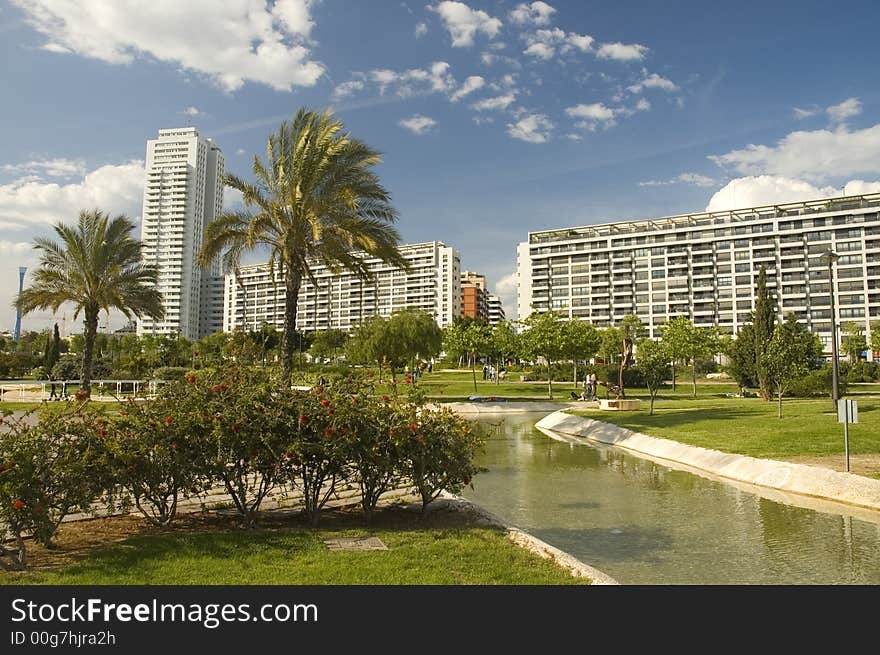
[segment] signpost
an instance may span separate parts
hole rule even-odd
[[[848,443],[849,429],[849,423],[858,423],[858,408],[856,400],[846,399],[838,399],[838,422],[844,424],[844,435],[846,463],[846,472],[850,471],[849,447]]]

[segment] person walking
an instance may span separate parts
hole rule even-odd
[[[597,400],[598,394],[598,381],[595,372],[590,374],[591,399],[592,400]]]
[[[484,381],[487,379],[488,375],[488,366],[486,365],[484,365],[483,370],[483,379]]]
[[[62,381],[61,390],[61,399],[67,399],[68,397],[67,386],[68,383],[66,378]]]
[[[56,384],[54,380],[53,379],[50,383],[50,389],[49,400],[58,400],[58,396],[56,392]]]

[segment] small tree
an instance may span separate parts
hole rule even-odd
[[[618,375],[618,382],[621,398],[625,398],[624,372],[632,363],[633,355],[635,346],[638,340],[643,337],[645,330],[641,321],[636,315],[626,315],[616,327],[619,332],[620,344],[619,343],[620,361]]]
[[[509,357],[513,357],[520,350],[520,340],[512,321],[504,321],[495,325],[492,331],[492,348],[497,354],[501,363],[505,362]],[[496,375],[496,384],[500,384],[500,376]]]
[[[799,324],[794,314],[789,314],[784,323],[777,326],[765,354],[765,363],[769,380],[778,400],[778,418],[782,418],[782,401],[783,395],[791,383],[807,374],[822,351],[822,346],[818,336],[810,332],[807,327]]]
[[[847,322],[843,327],[843,331],[844,337],[841,343],[841,349],[846,353],[850,363],[854,363],[860,360],[862,352],[867,349],[867,341],[864,332],[863,327],[853,322]]]
[[[562,331],[564,356],[573,362],[573,379],[574,387],[577,388],[578,382],[578,361],[587,361],[595,355],[600,345],[600,334],[591,323],[577,319],[572,319],[562,323]]]
[[[774,302],[766,286],[766,271],[763,264],[760,269],[755,298],[755,310],[753,314],[753,329],[755,357],[755,369],[760,393],[763,399],[769,401],[772,395],[771,383],[765,358],[765,354],[773,335],[777,321]]]
[[[670,363],[671,356],[667,345],[661,341],[645,339],[639,345],[636,355],[636,365],[641,373],[649,392],[650,398],[650,416],[653,412],[655,398],[670,372]]]
[[[871,330],[870,334],[871,336],[871,347],[873,351],[880,351],[880,320],[870,322]]]
[[[326,329],[315,333],[310,349],[312,356],[319,360],[327,358],[332,361],[338,359],[340,352],[344,349],[348,336],[346,332],[338,329]]]
[[[477,356],[490,350],[492,346],[492,331],[485,323],[475,320],[459,320],[446,327],[443,333],[443,343],[446,350],[451,354],[457,354],[466,356],[470,362],[472,374],[474,393],[477,394],[477,387],[475,365]]]
[[[757,383],[755,346],[754,329],[752,323],[746,323],[741,328],[736,337],[726,341],[725,353],[728,358],[728,372],[736,381],[740,388],[755,387]]]
[[[534,312],[523,322],[527,329],[521,336],[523,349],[532,359],[544,358],[547,364],[548,376],[548,395],[552,400],[552,363],[565,355],[565,339],[562,326],[557,313],[551,311],[542,313]]]
[[[662,327],[662,340],[670,357],[671,368],[672,390],[676,391],[676,363],[687,361],[694,329],[692,322],[685,316],[677,316],[668,320]]]

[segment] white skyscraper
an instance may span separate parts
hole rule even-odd
[[[195,262],[203,241],[204,230],[222,210],[224,163],[223,154],[213,141],[200,135],[195,127],[160,129],[158,138],[147,142],[142,228],[145,261],[158,267],[159,274],[157,286],[163,297],[165,317],[159,321],[145,317],[138,325],[138,334],[156,334],[179,335],[192,340],[222,329],[222,283],[218,261],[205,270]]]

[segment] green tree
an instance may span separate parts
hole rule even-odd
[[[493,341],[491,328],[483,322],[475,320],[456,320],[443,330],[443,341],[444,349],[449,353],[455,355],[464,355],[470,363],[475,395],[477,391],[477,387],[475,367],[477,357],[489,351],[492,347]]]
[[[870,335],[871,343],[871,347],[873,351],[880,351],[880,320],[872,321],[870,325],[871,327]]]
[[[502,365],[509,358],[517,357],[520,347],[520,340],[514,325],[513,321],[505,321],[496,324],[492,329],[492,347]],[[496,385],[500,383],[500,375],[496,375]]]
[[[619,351],[620,357],[618,375],[618,382],[621,398],[625,398],[624,371],[631,366],[635,347],[638,341],[644,337],[645,329],[640,319],[634,315],[626,315],[615,328],[618,330],[619,344]]]
[[[639,344],[636,354],[636,365],[642,376],[648,389],[650,398],[650,416],[653,412],[655,398],[670,372],[670,364],[671,356],[668,345],[664,342],[645,339]]]
[[[43,366],[47,372],[51,371],[57,361],[60,357],[61,351],[61,342],[58,324],[55,323],[52,335],[47,337],[47,345],[44,357]]]
[[[84,342],[82,354],[82,392],[90,393],[94,346],[97,333],[98,315],[101,310],[117,309],[130,319],[133,315],[160,318],[164,315],[161,295],[155,287],[158,277],[154,267],[143,262],[141,242],[130,236],[136,225],[128,218],[120,214],[111,220],[109,215],[97,210],[81,212],[75,228],[59,223],[53,227],[61,242],[41,237],[35,238],[34,246],[40,253],[40,264],[33,277],[33,284],[18,295],[16,305],[23,313],[49,308],[55,313],[63,303],[70,302],[75,305],[74,318],[84,315]]]
[[[316,284],[311,267],[320,262],[333,271],[347,270],[365,280],[371,279],[365,253],[398,267],[407,268],[407,263],[398,250],[400,235],[392,224],[398,219],[389,194],[372,168],[381,162],[381,155],[363,142],[352,137],[329,111],[318,113],[301,109],[290,123],[285,122],[269,137],[265,162],[255,155],[253,165],[254,184],[234,175],[225,176],[225,185],[241,192],[245,210],[224,213],[207,227],[200,260],[204,266],[222,253],[224,269],[231,270],[237,265],[243,252],[262,247],[269,248],[270,277],[277,268],[283,277],[285,288],[285,313],[282,343],[282,375],[289,382],[292,372],[298,297],[303,280],[308,279]]]
[[[600,347],[600,334],[592,324],[578,319],[572,319],[562,323],[561,329],[563,340],[564,356],[573,362],[573,381],[576,389],[578,385],[578,361],[586,362],[594,356]]]
[[[344,349],[348,336],[346,332],[338,329],[327,329],[315,333],[313,341],[309,350],[313,357],[320,360],[327,358],[333,361],[337,360],[340,354]]]
[[[523,350],[532,359],[543,358],[546,362],[548,373],[548,395],[552,401],[552,363],[564,357],[566,352],[563,328],[557,313],[552,311],[546,312],[532,312],[522,324],[527,328],[521,336]]]
[[[854,322],[847,322],[843,327],[843,332],[844,336],[841,343],[841,349],[846,353],[850,363],[854,363],[860,360],[862,352],[867,349],[867,341],[864,332],[863,327]]]
[[[668,320],[662,327],[662,340],[670,357],[671,369],[672,390],[676,391],[676,364],[680,362],[686,364],[688,359],[689,345],[693,337],[694,325],[687,317],[677,316]]]
[[[390,332],[389,340],[395,344],[396,363],[404,364],[408,361],[412,368],[416,358],[425,359],[438,355],[442,348],[443,333],[432,316],[424,311],[413,308],[407,308],[393,313],[388,322],[388,328]]]
[[[753,330],[755,354],[755,370],[760,393],[762,398],[769,401],[772,396],[771,383],[767,366],[765,362],[765,353],[773,336],[777,320],[774,302],[767,288],[765,267],[762,265],[759,272],[755,300],[755,310],[753,314]]]
[[[799,323],[793,314],[789,314],[785,322],[776,327],[765,354],[765,363],[769,379],[778,401],[778,417],[782,419],[782,401],[783,395],[791,383],[807,374],[821,354],[823,349],[818,336],[810,332],[807,327]]]
[[[724,351],[728,359],[728,365],[727,370],[741,388],[753,387],[757,385],[757,376],[755,368],[756,363],[754,329],[752,323],[746,323],[741,328],[735,339],[732,338],[726,341]]]

